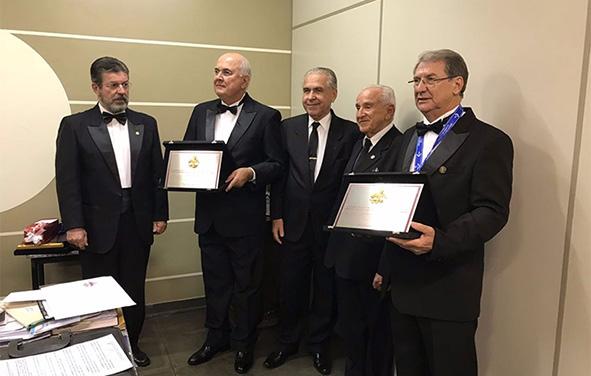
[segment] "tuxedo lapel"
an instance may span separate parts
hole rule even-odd
[[[205,141],[209,142],[213,142],[215,139],[215,121],[216,111],[212,109],[208,109],[206,110],[205,131]]]
[[[411,130],[405,133],[402,148],[401,150],[405,150],[401,164],[397,170],[404,172],[409,172],[416,150],[417,134],[414,126]]]
[[[246,93],[245,95],[243,107],[228,140],[227,146],[230,151],[233,148],[250,126],[252,123],[256,115],[256,111],[253,105],[252,99]]]
[[[308,116],[302,116],[302,120],[300,122],[296,123],[293,130],[293,134],[288,134],[287,137],[293,137],[294,146],[293,149],[294,156],[293,163],[297,164],[297,171],[302,171],[307,173],[309,171],[308,154]],[[306,186],[309,186],[309,174],[307,174],[301,178],[307,182]]]
[[[120,180],[113,148],[107,128],[103,121],[97,106],[91,114],[91,118],[87,129],[93,141],[99,150],[102,156],[117,182],[120,184]]]
[[[352,150],[351,157],[349,160],[345,169],[345,173],[349,173],[354,171],[355,165],[361,156],[360,154],[363,146],[363,138],[356,142]]]
[[[132,183],[138,161],[138,157],[140,153],[144,136],[144,124],[133,124],[130,118],[127,126],[128,126],[130,146],[130,153],[131,171]]]
[[[437,170],[444,162],[448,160],[463,143],[468,136],[468,133],[457,134],[453,132],[447,134],[445,138],[433,152],[430,157],[426,160],[421,172],[428,174],[430,174]]]

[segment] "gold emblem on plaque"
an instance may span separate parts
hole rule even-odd
[[[378,192],[371,194],[369,199],[370,203],[375,204],[379,204],[383,203],[386,198],[386,196],[383,189]]]
[[[188,163],[189,167],[193,168],[197,168],[200,162],[199,161],[197,158],[197,156],[193,156],[192,159],[190,159]]]

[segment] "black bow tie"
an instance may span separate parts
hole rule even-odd
[[[417,123],[416,126],[417,134],[420,136],[424,136],[428,131],[432,131],[438,134],[440,133],[443,127],[443,123],[441,120],[434,123],[427,125],[422,122]]]
[[[236,115],[238,110],[238,106],[227,106],[220,102],[217,105],[217,109],[216,114],[221,114],[227,112],[225,111],[229,111],[234,115]]]
[[[106,124],[108,124],[114,119],[116,119],[120,124],[125,125],[127,118],[126,113],[124,112],[116,114],[112,114],[107,112],[103,112],[102,114],[103,120],[104,120]]]

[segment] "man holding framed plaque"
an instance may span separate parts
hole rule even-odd
[[[330,237],[325,259],[325,266],[335,269],[337,298],[337,316],[336,331],[344,340],[346,358],[345,376],[392,376],[392,343],[388,305],[382,294],[372,288],[372,281],[376,272],[385,241],[384,237],[373,237],[360,235],[350,232],[333,232]],[[356,100],[356,116],[359,129],[366,136],[357,142],[345,169],[345,173],[364,173],[393,171],[394,161],[400,145],[401,133],[394,125],[395,101],[394,91],[388,86],[368,86],[360,92]]]
[[[190,141],[224,141],[236,167],[225,180],[226,185],[223,191],[197,191],[196,196],[195,231],[198,235],[206,297],[206,317],[207,337],[203,346],[188,358],[188,364],[195,365],[207,362],[216,354],[232,346],[236,353],[234,366],[237,373],[245,373],[252,367],[256,328],[260,317],[258,301],[265,227],[265,187],[279,178],[282,172],[282,153],[280,131],[281,116],[279,112],[252,99],[247,92],[251,77],[251,69],[248,60],[238,53],[226,53],[219,57],[214,68],[213,85],[218,99],[199,104],[194,108],[183,140]],[[228,317],[231,303],[234,311],[232,328]]]
[[[329,234],[322,230],[331,213],[338,191],[344,169],[356,140],[361,136],[355,124],[339,117],[330,109],[337,96],[337,77],[331,69],[318,67],[310,70],[304,75],[302,103],[306,113],[285,120],[282,124],[283,145],[287,154],[287,169],[283,179],[272,186],[271,195],[271,211],[274,240],[278,243],[281,257],[280,288],[280,324],[278,349],[270,354],[263,364],[268,368],[279,367],[298,350],[307,315],[309,332],[307,350],[312,354],[314,368],[323,375],[332,372],[327,348],[334,320],[334,278],[331,270],[324,266],[324,257]]]
[[[439,220],[439,226],[433,227],[413,222],[412,227],[421,234],[420,238],[408,240],[389,237],[390,246],[385,247],[379,273],[374,280],[375,288],[387,283],[391,286],[392,320],[397,374],[401,376],[415,375],[452,376],[477,376],[477,363],[474,339],[479,314],[484,264],[484,243],[496,235],[507,222],[512,188],[513,147],[510,138],[500,130],[477,119],[472,110],[461,105],[468,78],[468,71],[464,58],[450,49],[423,52],[415,66],[413,79],[408,82],[413,86],[416,105],[424,117],[423,121],[405,132],[396,164],[396,171],[417,172],[427,175]]]

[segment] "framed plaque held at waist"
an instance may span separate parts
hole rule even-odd
[[[164,161],[165,165],[165,173],[163,181],[163,188],[170,191],[216,191],[224,189],[227,176],[235,169],[235,163],[226,147],[226,144],[222,141],[207,142],[203,141],[167,141],[163,142],[165,149]]]
[[[338,199],[339,206],[333,223],[327,226],[328,231],[342,231],[372,236],[387,237],[391,236],[408,239],[418,238],[421,234],[411,229],[411,222],[415,221],[431,226],[438,226],[437,212],[430,191],[427,175],[421,174],[399,173],[360,173],[344,175],[344,184],[345,188]]]

